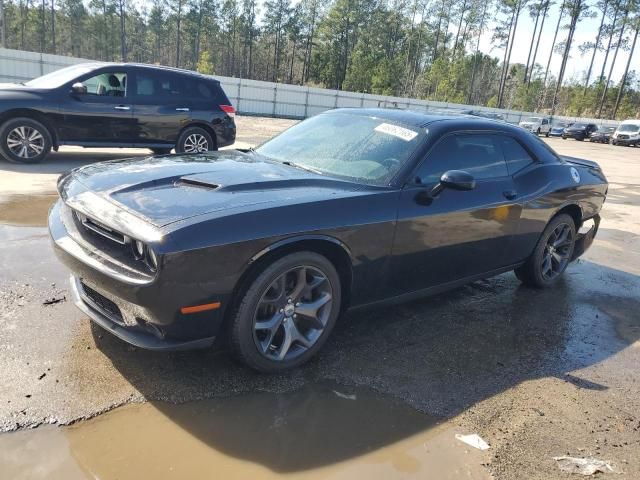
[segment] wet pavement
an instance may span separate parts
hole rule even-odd
[[[142,471],[150,478],[195,478],[213,470],[231,478],[268,478],[278,474],[316,478],[450,478],[462,478],[537,479],[565,478],[552,456],[594,457],[611,462],[623,473],[618,478],[640,478],[640,390],[638,371],[640,351],[640,150],[555,140],[549,142],[566,154],[600,161],[611,183],[599,235],[585,257],[570,266],[563,280],[552,290],[539,291],[522,287],[511,273],[413,303],[346,314],[323,350],[308,366],[279,376],[259,375],[238,365],[223,352],[205,351],[164,354],[133,349],[88,322],[68,300],[67,273],[55,259],[43,224],[51,195],[0,195],[0,429],[13,432],[0,435],[0,478],[140,478]],[[479,433],[492,447],[482,453],[454,439],[456,433]]]

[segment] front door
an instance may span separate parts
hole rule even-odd
[[[120,68],[108,68],[77,79],[72,83],[82,83],[87,90],[83,93],[74,92],[70,90],[69,97],[61,106],[63,121],[59,128],[60,139],[64,142],[83,144],[115,144],[126,146],[134,141],[136,134],[133,123],[133,112],[130,100],[130,93],[127,89],[127,70]]]
[[[498,269],[506,265],[512,237],[515,233],[522,209],[502,152],[500,136],[488,133],[459,133],[447,135],[433,147],[418,169],[416,177],[420,179],[420,184],[407,185],[401,195],[396,233],[393,250],[392,283],[398,294],[411,292],[468,278]],[[438,183],[440,176],[447,170],[463,170],[473,175],[476,180],[476,187],[469,191],[444,190],[431,199],[425,197],[425,192]]]

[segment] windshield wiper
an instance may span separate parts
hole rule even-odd
[[[294,162],[286,161],[282,161],[282,164],[308,171],[315,174],[324,175],[322,171],[303,165]]]

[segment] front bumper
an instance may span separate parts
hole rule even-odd
[[[121,270],[103,258],[100,251],[70,233],[73,229],[62,217],[61,210],[66,207],[59,200],[49,212],[49,229],[56,256],[73,272],[71,288],[76,306],[88,316],[91,320],[128,343],[142,348],[156,350],[181,350],[207,347],[213,344],[222,323],[223,309],[182,314],[181,307],[199,305],[211,302],[213,297],[206,294],[206,286],[189,282],[189,278],[167,269],[151,280],[133,277],[130,271]],[[216,296],[216,300],[227,300],[220,296]]]
[[[611,144],[612,143],[618,145],[633,145],[640,144],[640,139],[632,139],[630,138],[626,139],[616,138],[612,138]]]
[[[592,244],[599,227],[600,221],[600,216],[597,215],[592,218],[584,221],[583,224],[578,231],[573,254],[572,261],[583,255]]]
[[[561,137],[563,136],[563,132],[561,131],[553,132],[555,131],[550,131],[549,134],[549,136],[556,137]]]
[[[128,326],[121,323],[117,315],[97,302],[93,294],[93,298],[89,296],[80,278],[71,275],[70,283],[74,304],[95,323],[122,340],[134,346],[148,350],[163,351],[175,351],[207,348],[213,345],[216,337],[209,337],[188,341],[181,341],[158,337],[141,326]]]
[[[565,132],[562,134],[563,138],[583,139],[587,138],[587,134],[583,132]]]

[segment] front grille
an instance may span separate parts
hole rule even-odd
[[[86,229],[121,245],[125,245],[127,242],[125,235],[105,225],[98,221],[84,215],[76,211],[75,213],[76,217],[82,226]]]
[[[618,139],[628,139],[629,137],[628,135],[620,134],[622,135],[618,135]]]
[[[88,286],[84,282],[80,282],[85,295],[102,313],[107,314],[108,317],[121,323],[124,323],[120,308],[112,301]]]

